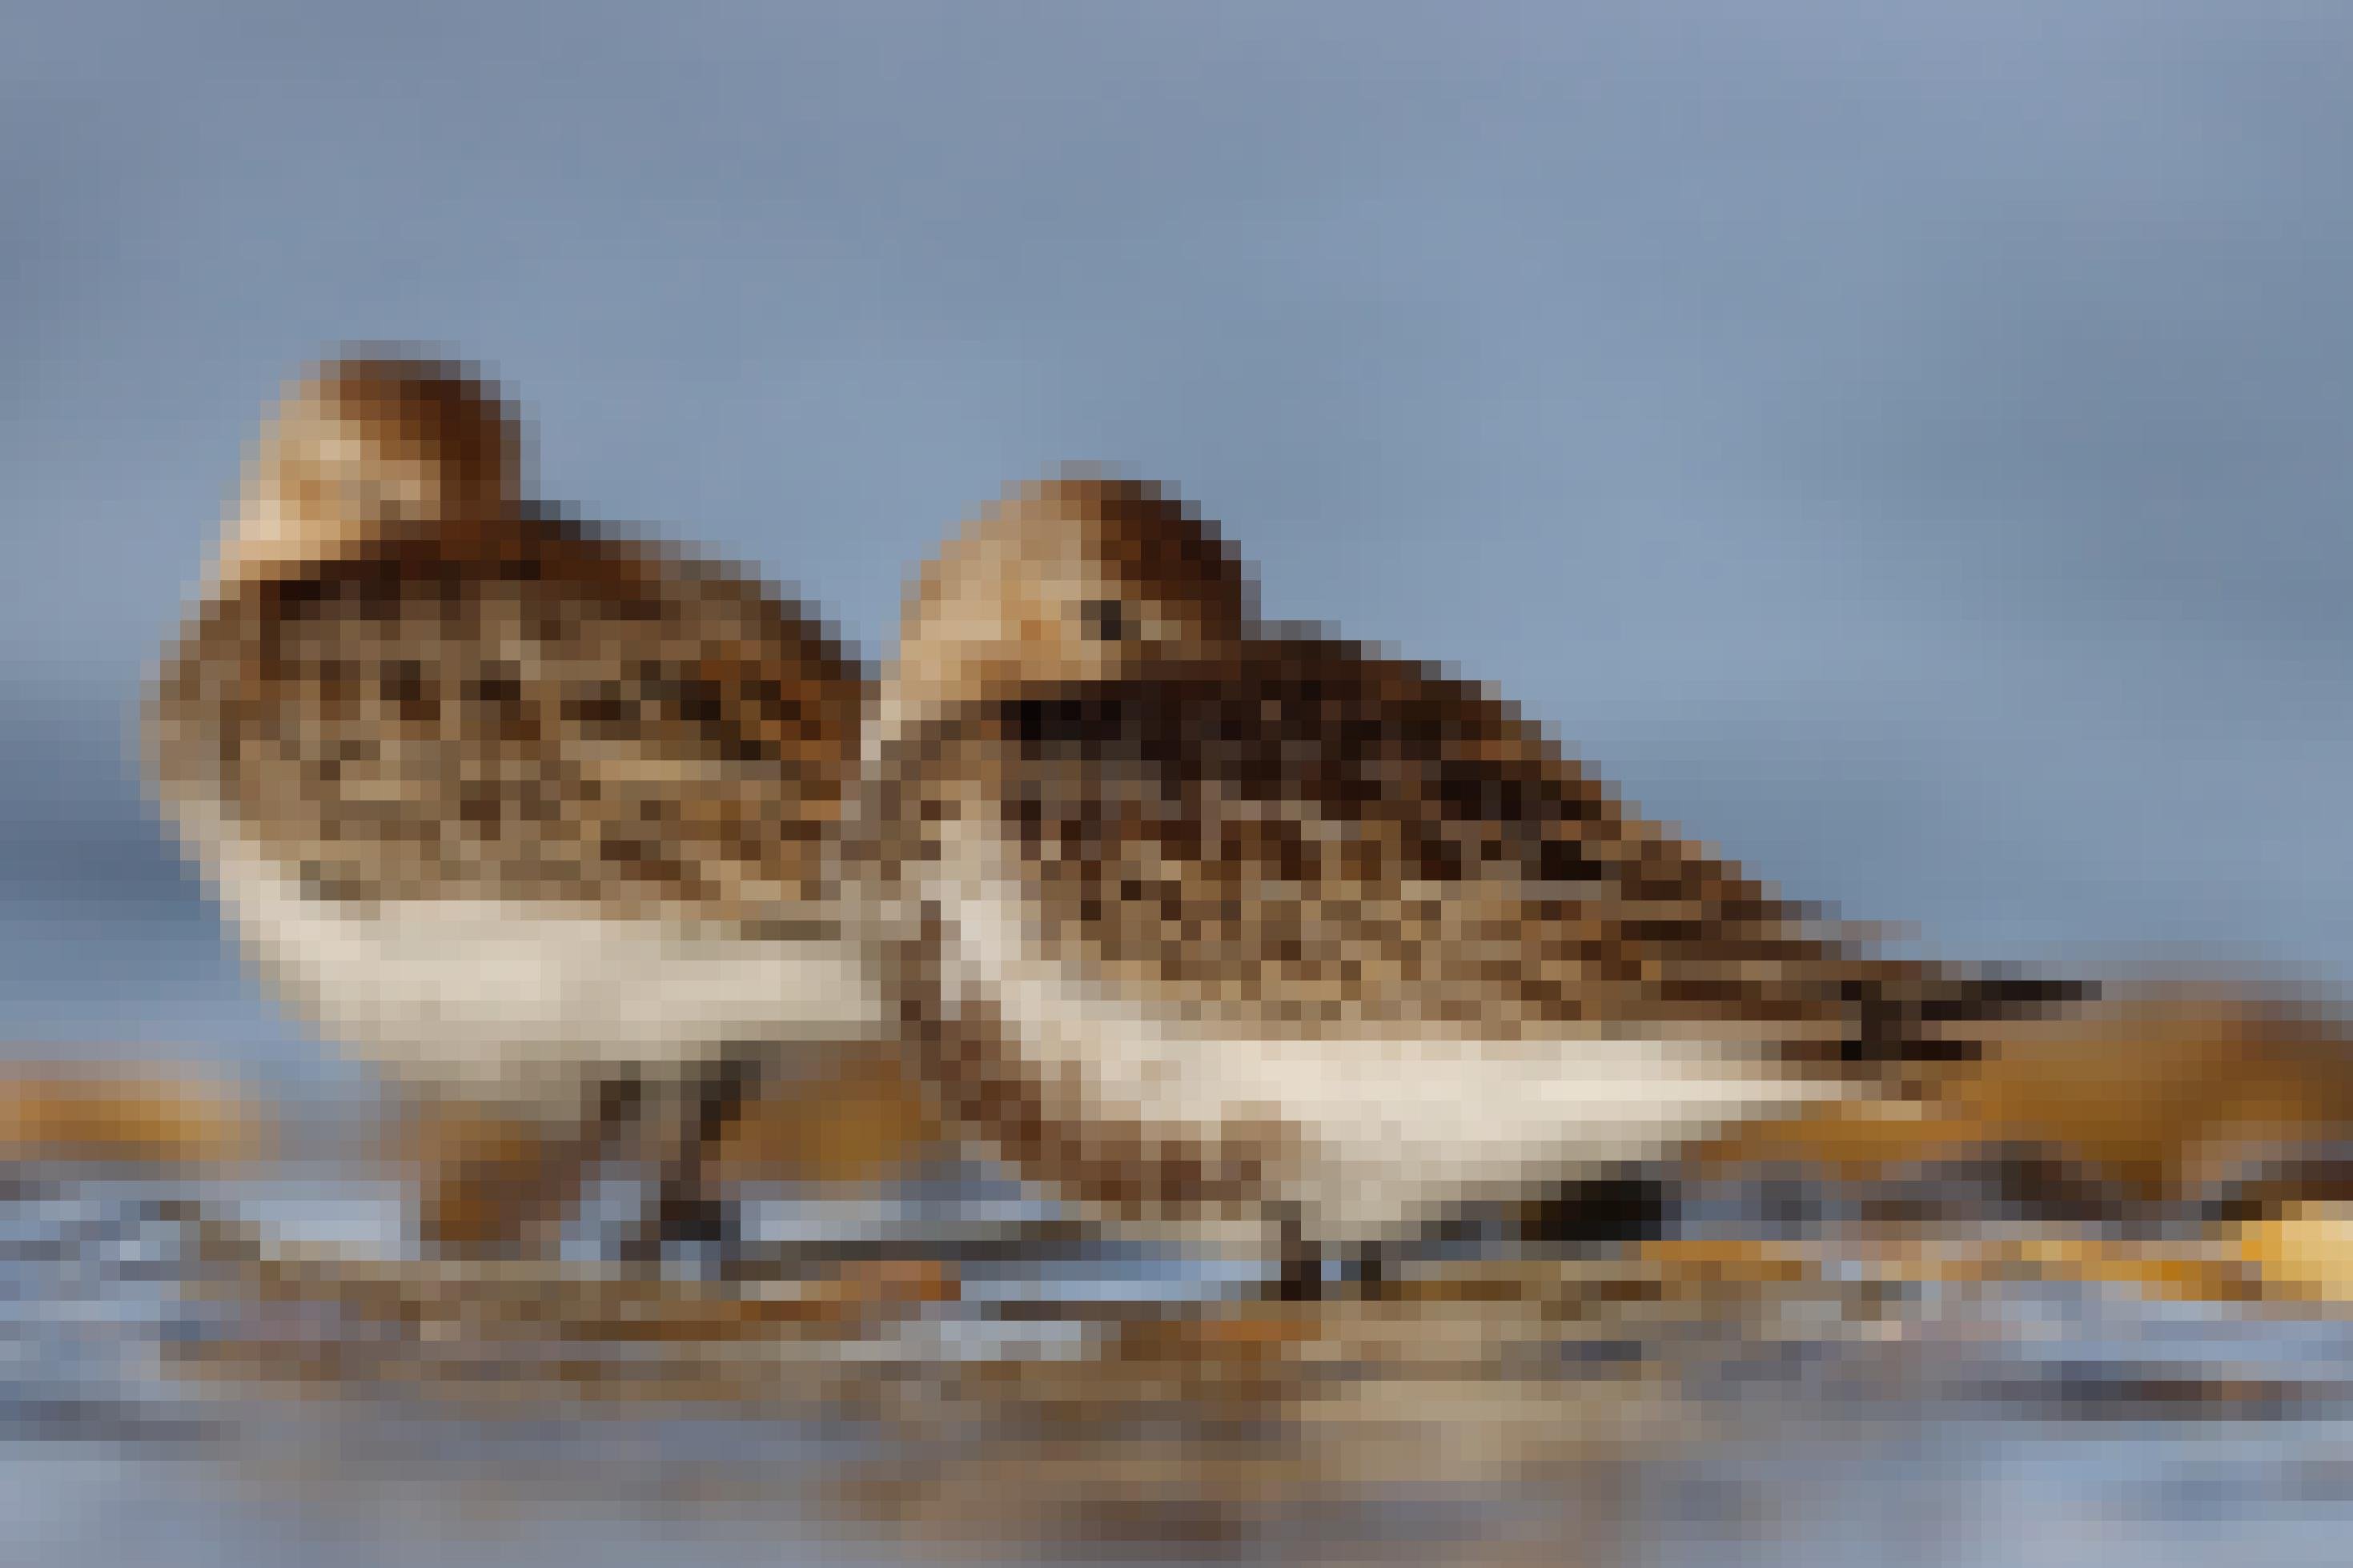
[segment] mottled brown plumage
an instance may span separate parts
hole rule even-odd
[[[1153,487],[1090,479],[1028,487],[971,526],[919,580],[870,755],[883,907],[905,910],[912,994],[940,998],[921,1037],[950,1103],[1028,1167],[1126,1213],[1177,1211],[1251,1193],[1340,1233],[1380,1228],[1441,1192],[1459,1196],[1665,1147],[1739,1110],[1841,1091],[1905,1060],[1967,1049],[1975,1024],[2046,1006],[2066,989],[2008,974],[1893,959],[1630,809],[1502,699],[1473,684],[1345,643],[1259,627],[1228,548]],[[1382,1170],[1385,1140],[1398,1158],[1461,1166],[1420,1177]],[[1385,1182],[1413,1197],[1364,1197]],[[1721,1069],[1722,1092],[1690,1088]]]
[[[454,364],[390,357],[336,361],[295,384],[256,447],[214,571],[156,674],[144,721],[156,791],[263,972],[290,1007],[411,1085],[562,1122],[595,1120],[583,1157],[649,1098],[681,1115],[663,1158],[680,1191],[700,1144],[723,1129],[751,1065],[789,1049],[817,1060],[885,1036],[878,998],[838,906],[833,842],[857,763],[866,677],[819,619],[744,573],[569,519],[525,494],[523,425],[496,390]]]
[[[358,906],[386,899],[465,897],[573,904],[634,917],[658,912],[743,927],[797,919],[830,900],[827,849],[854,762],[861,686],[854,663],[820,630],[747,582],[647,543],[601,537],[557,517],[530,517],[488,528],[384,541],[203,605],[165,664],[152,711],[160,773],[175,793],[211,792],[319,896]]]

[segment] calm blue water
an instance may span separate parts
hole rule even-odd
[[[500,1338],[387,1327],[367,1299],[309,1284],[271,1297],[199,1244],[219,1224],[249,1222],[275,1246],[338,1243],[374,1261],[400,1254],[397,1194],[354,1173],[319,1166],[213,1186],[70,1170],[20,1173],[0,1215],[0,1509],[16,1523],[0,1562],[145,1557],[206,1563],[677,1563],[1246,1560],[1924,1564],[2339,1563],[2353,1509],[2353,1322],[2142,1300],[2121,1291],[2046,1283],[1958,1289],[1807,1285],[1693,1310],[1595,1300],[1331,1308],[1290,1361],[1121,1338],[1139,1323],[1186,1326],[1249,1309],[1217,1302],[1249,1269],[1135,1247],[1059,1248],[977,1277],[963,1301],[809,1338],[787,1332],[732,1351],[567,1340],[565,1329]],[[908,1254],[1039,1217],[1018,1194],[974,1183],[852,1203],[771,1195],[750,1211],[763,1239],[899,1236]],[[650,1403],[585,1397],[580,1377],[686,1377]],[[344,1357],[331,1374],[301,1373],[325,1350]]]

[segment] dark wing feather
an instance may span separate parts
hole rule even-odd
[[[1458,1035],[1622,1032],[1626,1026],[1685,1033],[1738,1022],[1848,1058],[1936,1051],[1949,1026],[2064,1001],[2069,988],[2021,976],[1895,960],[1866,952],[1807,908],[1641,818],[1502,700],[1473,685],[1341,643],[1263,641],[1217,663],[1150,680],[1039,691],[958,716],[927,740],[933,776],[983,785],[937,784],[926,816],[997,832],[1023,867],[1046,947],[1131,994],[1276,1032]]]
[[[748,580],[649,547],[603,539],[555,518],[536,518],[385,543],[206,605],[168,655],[148,704],[149,745],[166,798],[215,800],[323,895],[358,900],[432,894],[574,901],[631,912],[684,907],[717,918],[755,921],[826,896],[824,850],[854,766],[862,689],[858,667],[818,626]]]

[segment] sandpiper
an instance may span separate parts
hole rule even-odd
[[[837,915],[831,843],[857,762],[865,674],[820,619],[745,573],[579,522],[528,496],[526,427],[513,406],[470,365],[388,353],[327,363],[295,383],[255,447],[215,563],[148,695],[143,732],[156,791],[259,970],[295,1010],[428,1099],[524,1110],[539,1127],[583,1130],[543,1192],[515,1209],[537,1240],[576,1195],[581,1171],[624,1127],[667,1127],[660,1194],[632,1250],[658,1255],[664,1236],[713,1223],[697,1155],[737,1110],[752,1069],[778,1057],[810,1063],[882,1037],[878,994]]]
[[[1965,1051],[1974,1020],[2037,1009],[2065,989],[2021,976],[1896,961],[1637,813],[1491,689],[1362,647],[1259,621],[1251,580],[1235,549],[1169,492],[1103,473],[1077,471],[1018,488],[965,525],[915,578],[868,737],[861,887],[924,1068],[953,1114],[1027,1171],[1118,1218],[1274,1225],[1293,1287],[1313,1284],[1333,1247],[1364,1256],[1462,1203],[1517,1196],[1659,1155],[1739,1121],[1890,1083],[1899,1063]]]

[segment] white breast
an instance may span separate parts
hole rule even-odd
[[[617,919],[596,910],[481,900],[410,900],[362,910],[315,899],[265,858],[230,843],[213,859],[214,882],[249,956],[284,998],[324,1033],[405,1079],[485,1099],[571,1106],[588,1081],[627,1066],[659,1076],[681,1073],[734,1046],[821,1047],[881,1038],[884,1016],[876,983],[857,945],[837,938],[753,941],[658,918]]]
[[[1295,1132],[1302,1152],[1271,1194],[1294,1204],[1309,1237],[1325,1243],[1380,1239],[1469,1200],[1504,1196],[1621,1163],[1654,1157],[1740,1121],[1842,1092],[1835,1085],[1777,1072],[1764,1040],[1254,1038],[1218,1032],[1215,1024],[1109,994],[1077,967],[1042,956],[1018,889],[1007,880],[948,875],[928,890],[950,933],[941,974],[952,997],[985,998],[1001,1015],[1019,1053],[1041,1077],[1078,1087],[1083,1114],[1197,1138],[1229,1122],[1274,1120]]]

